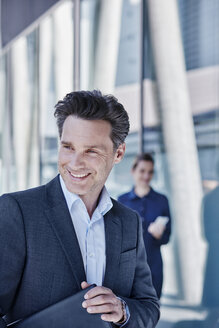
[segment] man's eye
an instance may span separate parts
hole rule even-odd
[[[90,149],[86,151],[89,153],[94,153],[95,155],[96,151],[94,150]]]
[[[71,146],[67,145],[62,146],[66,149],[70,149],[70,147]]]

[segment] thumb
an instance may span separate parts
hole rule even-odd
[[[90,286],[90,284],[89,284],[85,281],[84,280],[81,284],[81,288],[84,289]]]

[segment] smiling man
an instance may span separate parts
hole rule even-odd
[[[70,115],[66,119],[63,125],[63,130],[61,134],[61,143],[59,153],[59,158],[58,162],[59,166],[59,171],[63,179],[68,190],[80,196],[87,208],[89,215],[92,216],[93,212],[96,207],[99,196],[107,178],[114,164],[120,162],[125,152],[125,145],[124,143],[118,146],[117,150],[114,150],[112,141],[110,137],[111,131],[111,126],[109,122],[102,120],[90,120],[82,119],[76,116]]]
[[[128,116],[122,105],[111,95],[103,95],[98,91],[82,91],[70,93],[54,107],[60,138],[60,143],[58,159],[59,175],[47,184],[30,190],[3,195],[0,199],[0,282],[0,327],[4,327],[9,323],[26,317],[68,297],[93,284],[97,286],[88,291],[81,305],[89,313],[98,313],[103,321],[108,321],[113,327],[142,328],[146,327],[151,328],[155,326],[159,318],[159,307],[155,291],[152,285],[150,271],[147,263],[142,234],[141,220],[137,214],[110,198],[104,185],[113,166],[121,161],[125,152],[125,139],[129,130]]]

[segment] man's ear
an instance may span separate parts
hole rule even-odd
[[[125,153],[126,146],[125,143],[121,143],[123,144],[120,144],[116,151],[115,158],[115,159],[114,163],[116,164],[120,162],[123,158]]]

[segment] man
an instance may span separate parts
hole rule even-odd
[[[124,141],[129,129],[128,115],[121,104],[112,96],[104,96],[98,91],[88,92],[82,91],[70,93],[56,105],[55,115],[60,135],[60,145],[58,163],[60,175],[44,186],[25,191],[4,195],[0,199],[0,303],[1,327],[5,327],[5,321],[9,323],[28,316],[77,292],[94,283],[98,285],[88,292],[82,305],[90,313],[100,313],[102,320],[111,322],[112,326],[139,327],[155,327],[159,317],[159,308],[151,280],[150,271],[146,261],[146,256],[142,237],[141,222],[138,215],[110,198],[104,184],[113,166],[122,160],[125,150]]]

